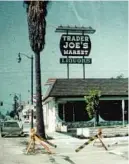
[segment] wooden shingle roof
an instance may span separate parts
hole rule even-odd
[[[116,78],[112,79],[104,78],[106,79],[98,78],[94,78],[90,79],[56,79],[56,80],[53,85],[49,91],[47,95],[47,97],[63,97],[74,96],[72,97],[79,96],[84,96],[88,94],[90,89],[97,89],[101,91],[101,95],[106,96],[128,96],[128,80],[127,78],[115,79]]]

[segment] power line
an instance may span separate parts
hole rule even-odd
[[[117,72],[115,73],[120,72],[118,73],[125,71],[123,72],[128,72],[128,70],[101,70],[95,71],[97,70],[92,70],[92,71],[87,69],[87,72],[92,72],[96,73],[101,72]],[[25,75],[25,73],[25,72],[13,72],[9,71],[11,72],[0,72],[0,74],[5,74],[8,73],[6,74],[10,73],[14,74]],[[44,74],[46,72],[54,72],[54,73],[59,72],[65,72],[65,69],[64,71],[60,70],[55,70],[53,71],[53,68],[52,71],[50,70],[51,71],[46,70],[42,70],[42,73],[40,74]],[[78,69],[80,70],[72,70],[72,72],[79,72],[82,70]],[[27,72],[26,73],[29,73],[30,74],[31,73]],[[12,76],[14,75],[9,74]],[[27,75],[29,76],[31,75]]]

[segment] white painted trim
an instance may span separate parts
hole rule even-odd
[[[83,98],[79,98],[75,97],[77,98],[58,98],[57,103],[63,103],[65,100],[65,102],[70,101],[84,101],[86,100],[82,97]],[[118,97],[112,96],[114,97],[100,97],[100,100],[128,100],[128,97]]]

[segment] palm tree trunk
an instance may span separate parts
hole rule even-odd
[[[39,53],[35,53],[35,69],[36,85],[36,113],[37,129],[37,134],[44,138],[46,138],[45,133],[44,119],[43,114],[42,101],[42,97],[41,82],[41,76],[40,61],[40,53],[38,52]]]

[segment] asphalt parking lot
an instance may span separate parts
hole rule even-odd
[[[76,154],[75,149],[77,148],[87,140],[82,140],[65,135],[59,134],[60,133],[56,133],[52,135],[54,139],[49,141],[57,145],[57,148],[54,148],[48,145],[50,149],[54,154],[47,154],[43,148],[42,146],[37,143],[37,147],[44,151],[40,151],[38,153],[29,155],[31,154],[26,155],[26,148],[27,144],[29,141],[29,137],[12,137],[0,138],[1,151],[0,160],[3,162],[0,164],[28,164],[28,162],[40,164],[41,163],[51,164],[49,163],[57,164],[78,164],[82,163],[83,164],[87,163],[94,164],[96,163],[103,164],[115,163],[120,164],[127,164],[128,160],[128,154],[127,145],[128,137],[109,139],[105,139],[103,140],[106,145],[111,145],[108,147],[108,151],[105,150],[99,142],[97,142],[94,147],[92,143],[86,146]],[[114,140],[118,142],[118,144],[114,144]]]

